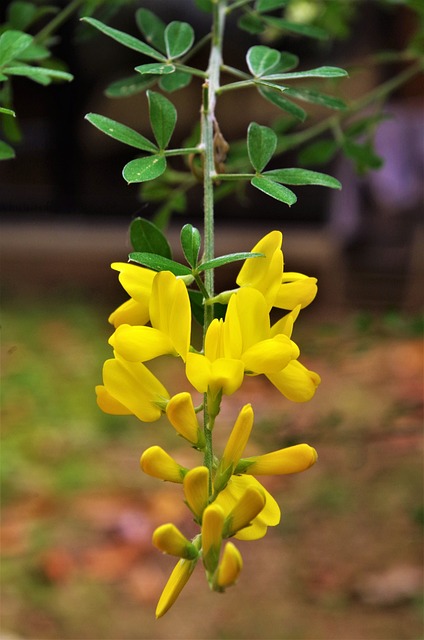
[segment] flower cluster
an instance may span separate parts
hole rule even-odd
[[[207,327],[201,352],[191,346],[192,307],[186,280],[168,271],[158,271],[128,263],[113,264],[130,299],[113,312],[108,320],[116,327],[110,341],[115,356],[104,363],[103,384],[97,387],[97,401],[103,411],[116,415],[133,414],[144,422],[154,422],[165,414],[172,427],[204,457],[197,466],[188,470],[158,445],[149,447],[141,456],[141,468],[146,474],[181,485],[184,499],[200,531],[191,541],[173,524],[168,523],[156,528],[152,543],[161,551],[179,558],[159,600],[156,613],[159,618],[172,606],[199,561],[203,563],[210,588],[221,592],[237,581],[242,565],[241,553],[230,539],[254,540],[265,536],[268,526],[278,525],[280,518],[279,505],[255,476],[298,473],[307,469],[318,459],[315,450],[307,444],[300,444],[261,455],[244,458],[243,454],[253,427],[254,413],[250,403],[241,408],[221,456],[217,456],[212,449],[212,434],[223,396],[232,396],[241,386],[245,376],[263,375],[288,399],[299,403],[311,399],[320,381],[318,374],[307,369],[299,360],[300,350],[292,338],[293,325],[301,309],[311,303],[317,292],[316,279],[301,274],[284,272],[281,232],[273,230],[258,242],[251,252],[261,255],[245,261],[236,279],[237,288],[204,298],[204,305],[226,304],[224,317],[214,317]],[[201,407],[195,407],[192,394],[184,390],[172,395],[146,365],[151,360],[164,355],[179,358],[183,364],[186,377],[193,389],[204,395]],[[272,325],[270,318],[271,309],[284,309],[284,315]],[[199,425],[198,414],[203,411],[203,424]]]

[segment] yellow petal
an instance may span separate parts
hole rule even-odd
[[[264,340],[255,344],[244,352],[242,356],[246,371],[251,371],[255,373],[276,373],[285,368],[290,361],[299,357],[300,352],[296,344],[284,335],[282,334],[270,339]]]
[[[282,237],[281,232],[274,230],[269,233],[265,236],[253,247],[252,252],[257,252],[265,254],[265,258],[253,258],[245,261],[236,279],[237,284],[241,287],[248,286],[260,290],[266,298],[269,307],[273,306],[273,301],[278,291],[281,281],[281,277],[283,270],[283,256],[281,251]]]
[[[184,587],[188,581],[196,565],[196,560],[189,560],[181,559],[174,568],[160,597],[156,610],[156,618],[159,618],[165,614],[175,602]]]
[[[116,330],[109,340],[109,342],[113,347],[117,353],[130,362],[144,362],[165,354],[178,355],[169,337],[160,331],[154,328],[145,326],[131,326],[127,324],[122,324]]]
[[[119,272],[119,281],[130,297],[138,302],[143,303],[148,302],[151,295],[153,280],[156,274],[156,272],[141,266],[128,263],[114,262],[116,263],[112,263],[111,268]]]
[[[185,360],[190,345],[191,325],[191,306],[186,286],[182,280],[177,279],[175,275],[168,271],[163,271],[156,274],[153,282],[149,310],[151,322],[152,326],[160,331],[168,337],[177,353]]]
[[[155,445],[145,450],[140,459],[140,465],[142,470],[148,475],[167,481],[178,483],[182,483],[184,477],[187,472],[187,469],[178,464],[170,455],[159,446]]]
[[[111,313],[107,321],[116,328],[121,324],[138,325],[145,325],[149,320],[149,302],[148,298],[143,302],[139,302],[131,298],[130,298]]]
[[[226,313],[224,327],[225,355],[230,358],[241,358],[243,353],[248,349],[257,343],[270,337],[270,323],[268,309],[264,296],[254,288],[247,287],[241,289],[231,297]]]
[[[155,403],[169,397],[167,390],[153,374],[141,363],[132,363],[116,358],[107,360],[103,367],[103,380],[106,390],[113,398],[124,406],[141,420],[147,422],[152,422],[157,420],[161,417],[162,411]]]
[[[97,385],[95,388],[97,399],[97,403],[100,409],[106,413],[114,415],[130,415],[133,413],[130,410],[110,395],[106,389],[103,385]]]
[[[186,375],[189,381],[198,392],[205,393],[210,389],[212,394],[216,394],[221,390],[226,395],[230,395],[236,391],[241,385],[244,377],[244,364],[239,360],[234,360],[225,358],[221,358],[212,362],[203,355],[194,353],[188,353],[186,364]]]
[[[221,561],[218,567],[215,579],[215,587],[222,590],[232,585],[236,582],[243,565],[242,557],[239,551],[232,542],[228,541],[225,546]]]
[[[293,309],[300,304],[302,308],[307,306],[315,299],[317,292],[317,279],[312,277],[308,277],[301,274],[284,274],[286,279],[281,285],[278,291],[274,304],[276,307],[289,310]],[[293,281],[288,280],[293,277]]]
[[[295,402],[302,402],[309,401],[314,395],[321,380],[318,374],[309,370],[297,360],[293,360],[281,371],[277,373],[266,374],[268,378],[277,389],[287,398]]]
[[[291,311],[284,316],[272,326],[270,331],[271,337],[275,337],[276,335],[281,334],[285,335],[290,338],[292,334],[293,330],[294,324],[299,314],[301,309],[301,305],[299,304]]]

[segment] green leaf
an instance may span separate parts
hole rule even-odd
[[[202,10],[207,12],[211,12],[213,9],[213,5],[212,0],[195,0],[195,3],[198,8]]]
[[[254,35],[262,33],[264,31],[265,27],[263,20],[257,15],[248,13],[244,13],[238,21],[238,27],[243,30],[249,33]]]
[[[327,40],[328,36],[327,32],[321,28],[313,25],[289,21],[284,19],[270,16],[264,16],[263,19],[269,25],[275,27],[284,31],[288,31],[297,34],[322,40]]]
[[[260,77],[273,70],[280,62],[281,55],[278,50],[267,47],[267,46],[258,45],[250,48],[249,49],[246,56],[246,61],[249,69],[253,76]]]
[[[215,268],[237,261],[244,260],[252,258],[260,257],[264,257],[264,254],[260,253],[244,252],[239,252],[237,253],[229,254],[215,258],[205,262],[198,265],[197,270],[199,272],[210,269]]]
[[[166,59],[163,55],[142,41],[126,33],[108,26],[98,20],[91,18],[82,18],[82,21],[86,22],[114,40],[131,49],[160,61],[165,61]]]
[[[163,63],[155,62],[157,63],[150,63],[137,66],[135,69],[137,72],[143,75],[147,74],[162,75],[170,74],[175,72],[175,66],[171,64]]]
[[[156,155],[137,159],[131,161],[124,166],[122,174],[124,178],[128,183],[139,183],[154,179],[161,175],[166,170],[166,160],[164,156]]]
[[[287,4],[287,0],[256,0],[255,7],[256,11],[261,12],[266,12],[275,10],[284,6]]]
[[[8,144],[3,141],[0,140],[0,160],[4,160],[11,159],[15,157],[15,152],[13,148]]]
[[[23,32],[15,30],[6,30],[0,37],[0,67],[19,57],[20,54],[31,44],[33,40],[32,36]]]
[[[340,77],[344,77],[348,76],[348,72],[343,69],[336,67],[327,66],[323,66],[318,68],[306,71],[297,72],[291,73],[284,73],[272,74],[268,76],[264,76],[263,79],[270,80],[288,80],[301,78],[308,77],[331,78]]]
[[[107,135],[123,143],[135,148],[145,151],[155,153],[159,150],[155,145],[146,138],[131,128],[107,117],[94,113],[90,113],[85,116],[86,120]]]
[[[173,92],[177,90],[181,89],[189,85],[192,79],[191,74],[181,71],[177,70],[172,74],[166,75],[161,77],[159,81],[159,87],[163,90],[167,92]]]
[[[166,238],[160,229],[153,223],[143,218],[139,217],[131,221],[130,230],[130,238],[134,251],[138,252],[151,253],[159,255],[168,259],[172,259],[172,252],[169,244]]]
[[[180,236],[181,244],[183,251],[188,263],[194,268],[196,267],[201,243],[201,236],[199,230],[190,224],[187,224],[182,227]]]
[[[268,127],[252,122],[248,128],[248,134],[247,141],[249,158],[252,165],[257,172],[261,172],[271,158],[276,148],[277,142],[277,137],[274,131]]]
[[[42,67],[36,67],[24,64],[16,66],[10,66],[5,69],[5,72],[9,75],[25,76],[40,84],[46,85],[50,84],[53,79],[60,80],[69,81],[73,80],[73,76],[67,72],[59,71]]]
[[[339,98],[322,93],[314,90],[295,88],[290,87],[285,89],[285,94],[297,99],[334,109],[341,110],[347,109],[344,101]]]
[[[355,162],[357,173],[363,174],[370,169],[379,169],[384,163],[383,159],[375,153],[372,144],[368,141],[362,144],[353,141],[349,139],[343,143],[343,149],[346,155]]]
[[[21,30],[26,30],[34,19],[37,13],[36,7],[30,2],[17,1],[9,4],[7,11],[8,17],[8,22],[15,28]]]
[[[18,56],[19,60],[26,61],[36,61],[45,59],[50,56],[50,51],[46,47],[39,45],[35,44],[31,44]]]
[[[105,91],[106,97],[117,98],[121,98],[135,95],[152,86],[156,81],[156,77],[144,76],[137,74],[114,82],[109,85]]]
[[[313,165],[318,164],[316,165],[327,164],[334,156],[338,149],[338,145],[336,141],[332,139],[320,140],[309,145],[300,151],[298,155],[298,159],[300,163],[307,166],[312,164]]]
[[[260,93],[265,99],[281,109],[286,112],[303,122],[307,116],[306,111],[300,107],[296,104],[287,99],[282,95],[271,89],[261,87],[259,90]]]
[[[312,185],[323,186],[336,189],[341,189],[342,185],[338,180],[333,177],[323,173],[299,168],[286,168],[284,169],[271,170],[263,173],[263,175],[279,183],[294,185]]]
[[[299,59],[297,55],[285,51],[280,52],[280,56],[281,54],[280,62],[274,72],[275,73],[283,73],[297,67],[299,63]]]
[[[295,194],[291,190],[287,188],[282,185],[262,176],[255,176],[251,181],[252,186],[256,187],[256,188],[270,196],[280,201],[286,203],[289,207],[296,202],[297,198]]]
[[[179,276],[191,275],[191,269],[186,266],[160,255],[144,252],[133,252],[129,254],[129,259],[132,261],[147,267],[156,271],[171,271],[174,275]]]
[[[11,109],[6,108],[2,107],[0,107],[0,113],[2,113],[6,115],[10,115],[14,117],[16,117],[16,112]]]
[[[135,17],[137,25],[148,43],[163,53],[166,53],[164,34],[166,26],[164,22],[155,14],[151,11],[145,8],[141,8],[136,11]]]
[[[180,57],[186,53],[192,46],[194,41],[194,31],[190,24],[185,22],[173,21],[166,28],[164,33],[166,50],[168,58],[172,59]]]
[[[176,109],[170,101],[162,95],[152,91],[148,91],[147,94],[149,105],[149,115],[152,128],[154,135],[160,149],[165,149],[169,142],[175,127],[177,116]]]

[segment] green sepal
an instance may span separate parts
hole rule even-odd
[[[252,186],[272,197],[290,206],[297,201],[296,195],[288,188],[263,176],[255,176],[251,181]]]
[[[125,144],[138,149],[154,153],[158,151],[158,147],[153,143],[133,129],[129,127],[102,115],[93,113],[88,113],[85,117],[86,120],[107,135]]]
[[[299,168],[286,168],[284,169],[277,169],[264,172],[262,175],[269,178],[278,183],[293,185],[312,185],[323,186],[335,189],[341,189],[342,187],[341,183],[335,178],[326,174],[310,170]]]
[[[122,174],[128,184],[145,182],[156,178],[163,174],[166,169],[166,158],[162,155],[151,155],[151,156],[135,159],[126,164],[123,169]]]
[[[195,227],[190,224],[185,224],[181,230],[180,238],[183,251],[186,258],[191,267],[195,268],[197,264],[201,243],[201,236],[199,230]]]
[[[177,262],[160,255],[146,252],[131,252],[128,258],[132,261],[147,267],[155,271],[169,271],[176,276],[180,276],[191,275],[191,269]]]
[[[275,133],[271,128],[253,122],[249,124],[247,140],[248,153],[251,164],[257,172],[261,172],[268,163],[275,151],[277,144],[277,137]]]
[[[196,271],[200,273],[205,270],[219,267],[236,261],[259,257],[264,257],[264,254],[260,253],[244,252],[237,252],[239,253],[228,254],[214,258],[198,265]]]
[[[214,490],[216,494],[220,493],[224,489],[228,483],[233,474],[234,470],[234,467],[231,463],[226,469],[222,469],[221,464],[222,466],[222,459],[215,474],[214,485]]]
[[[133,249],[136,252],[153,253],[167,258],[172,260],[172,253],[171,248],[166,238],[160,229],[150,221],[142,217],[138,217],[131,222],[130,229],[130,238]]]
[[[255,462],[255,458],[251,457],[253,458],[241,458],[238,462],[234,470],[234,475],[241,474],[243,474],[247,472],[249,467]]]

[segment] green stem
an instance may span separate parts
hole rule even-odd
[[[214,181],[216,177],[214,154],[214,136],[216,96],[220,85],[220,70],[222,63],[222,50],[227,0],[214,0],[213,9],[212,38],[207,74],[207,79],[203,86],[203,96],[201,114],[201,148],[203,152],[204,226],[204,253],[203,260],[208,261],[214,259]],[[204,431],[206,444],[205,448],[204,463],[209,470],[210,483],[209,491],[212,496],[213,451],[212,432],[214,418],[211,414],[208,402],[208,393],[204,394]],[[214,297],[214,277],[213,268],[205,272],[205,287],[210,297]],[[204,325],[203,330],[205,338],[207,329],[212,321],[214,312],[213,305],[204,305]]]
[[[61,11],[42,29],[35,35],[34,40],[37,42],[42,42],[45,40],[60,27],[63,23],[67,21],[70,16],[83,4],[85,0],[73,0]]]

